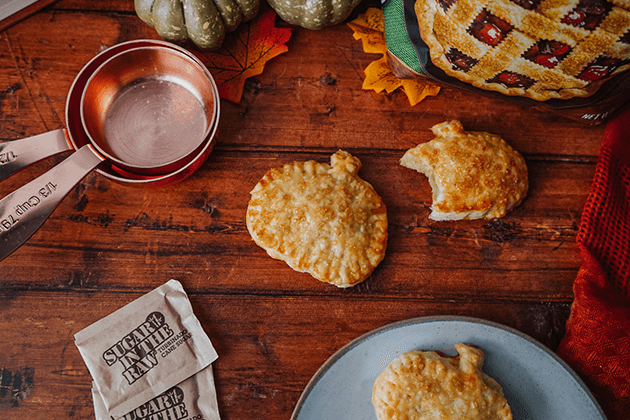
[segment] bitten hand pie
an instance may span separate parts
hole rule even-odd
[[[311,161],[291,163],[268,171],[252,191],[246,217],[247,228],[255,242],[273,258],[285,261],[293,269],[300,272],[307,272],[317,279],[343,288],[355,285],[367,278],[384,257],[387,239],[387,219],[386,208],[382,200],[369,183],[359,178],[358,173],[362,163],[357,158],[341,150],[332,155],[331,165]]]
[[[413,351],[404,353],[392,361],[376,378],[373,389],[372,400],[377,418],[383,420],[512,420],[512,414],[501,387],[496,381],[481,371],[484,361],[484,356],[482,350],[463,344],[458,344],[454,346],[460,355],[453,357],[443,357],[434,352],[424,351]]]
[[[428,217],[434,221],[488,218],[501,218],[511,209],[521,203],[528,191],[528,177],[525,159],[499,136],[482,132],[465,132],[461,123],[455,120],[435,125],[431,129],[437,137],[431,141],[417,146],[407,151],[400,161],[402,166],[416,170],[426,175],[432,188],[432,212]]]

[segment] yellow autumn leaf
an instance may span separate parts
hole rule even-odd
[[[378,53],[387,54],[387,49],[384,28],[383,12],[379,9],[373,8],[369,8],[365,14],[359,15],[359,17],[348,24],[348,25],[354,32],[354,38],[357,40],[362,40],[364,52],[371,53]]]
[[[366,78],[363,83],[363,89],[368,90],[373,90],[380,94],[384,89],[387,93],[391,93],[401,86],[401,80],[394,75],[392,71],[387,57],[384,57],[369,64],[365,70]]]
[[[383,57],[369,64],[365,71],[366,77],[361,88],[365,90],[373,90],[378,93],[384,91],[391,93],[400,87],[407,96],[411,105],[414,106],[428,96],[436,96],[441,88],[428,80],[412,79],[399,79],[392,70],[387,53],[387,46],[385,36],[383,13],[381,9],[371,8],[347,25],[354,31],[353,37],[357,40],[361,40],[364,52],[384,55]]]
[[[398,79],[401,81],[402,87],[405,92],[406,93],[411,105],[414,106],[428,96],[436,96],[440,90],[439,86],[429,82],[415,79]]]

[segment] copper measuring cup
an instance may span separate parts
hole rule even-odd
[[[48,172],[0,200],[0,259],[4,258],[20,246],[40,227],[69,191],[86,175],[95,168],[98,172],[115,181],[137,185],[167,185],[185,178],[201,165],[212,149],[219,115],[218,91],[210,73],[197,59],[180,48],[159,41],[141,40],[114,47],[98,56],[83,69],[73,84],[66,105],[68,129],[44,134],[35,138],[45,137],[50,141],[35,154],[35,159],[30,155],[31,162],[66,150],[79,149]],[[168,108],[173,103],[182,104],[182,93],[186,103],[192,97],[199,101],[194,115],[199,118],[199,108],[205,111],[205,123],[202,130],[196,129],[197,140],[187,153],[157,159],[155,165],[146,165],[142,162],[121,160],[125,167],[119,169],[117,160],[108,160],[107,152],[101,153],[98,148],[110,146],[101,139],[91,144],[91,136],[84,131],[82,126],[93,127],[94,112],[100,112],[100,122],[108,118],[108,110],[116,101],[116,95],[121,92],[126,93],[137,88],[141,89],[144,82],[158,83],[179,89],[179,93],[160,96],[164,107]],[[99,78],[99,69],[106,68],[108,63],[120,63],[119,57],[145,57],[141,63],[151,62],[151,68],[140,71],[134,68],[135,59],[127,60],[126,66],[116,66],[123,76],[116,79],[111,71],[102,73],[105,79]],[[107,110],[90,108],[89,96],[95,93],[89,87],[92,80],[107,94]],[[113,90],[101,81],[110,80],[118,88]],[[76,118],[77,113],[81,113],[87,120]],[[138,77],[129,77],[125,73],[130,68],[129,73]],[[106,131],[104,127],[96,126],[97,130]],[[97,131],[94,136],[103,135]],[[193,82],[201,85],[198,89]],[[180,69],[186,69],[182,75]],[[172,103],[173,96],[178,97]],[[163,62],[173,60],[170,64]]]
[[[61,129],[19,140],[14,140],[0,143],[0,153],[4,158],[3,165],[0,165],[0,181],[34,163],[54,155],[65,152],[75,150],[89,143],[90,139],[84,130],[82,121],[77,117],[80,113],[82,95],[88,81],[99,66],[119,52],[139,47],[156,46],[178,50],[203,67],[204,65],[193,55],[186,50],[174,44],[160,40],[146,39],[140,39],[117,44],[101,52],[92,59],[83,67],[75,78],[69,90],[66,102],[65,112],[67,128]],[[146,185],[157,186],[168,185],[183,179],[199,167],[207,157],[212,149],[214,142],[207,142],[189,163],[169,173],[161,175],[144,175],[132,173],[116,166],[109,161],[104,161],[96,168],[96,172],[114,181],[134,185]],[[215,120],[219,118],[219,102],[217,99],[214,110]],[[218,92],[213,81],[216,99]]]
[[[207,70],[179,51],[158,46],[147,46],[123,51],[108,59],[91,75],[82,94],[80,111],[82,124],[90,142],[100,154],[117,167],[134,174],[147,175],[161,175],[170,173],[193,159],[214,127],[214,108],[216,101]]]

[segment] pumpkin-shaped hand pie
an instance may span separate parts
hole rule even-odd
[[[189,39],[202,49],[212,49],[220,47],[227,32],[235,30],[241,22],[250,20],[257,15],[259,7],[259,0],[134,0],[136,13],[143,21],[154,28],[163,39],[171,41],[181,41]]]
[[[528,191],[528,176],[526,163],[522,155],[512,148],[498,135],[482,132],[465,132],[460,121],[452,120],[435,125],[431,129],[437,137],[428,143],[423,143],[407,151],[400,161],[402,166],[419,171],[427,176],[432,189],[433,201],[429,218],[437,221],[487,218],[491,219],[504,217],[507,212],[521,203]]]
[[[270,169],[253,189],[246,215],[247,228],[256,244],[265,249],[272,258],[285,261],[293,270],[309,273],[318,280],[343,288],[354,286],[367,278],[384,257],[387,239],[387,216],[385,204],[370,184],[357,175],[362,163],[359,159],[341,150],[331,156],[331,165],[312,161],[288,163],[281,167]]]
[[[342,1],[334,0],[268,0],[268,3],[282,19],[289,23],[301,26],[308,29],[320,29],[326,26],[330,26],[338,24],[344,21],[362,0],[346,0]]]

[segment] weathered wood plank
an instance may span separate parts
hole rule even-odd
[[[263,74],[248,80],[241,104],[223,101],[216,149],[199,171],[182,183],[158,189],[139,189],[114,183],[92,172],[77,186],[29,242],[0,264],[0,368],[18,375],[34,387],[20,400],[0,399],[1,419],[93,419],[89,375],[71,338],[74,333],[173,277],[182,281],[202,323],[220,354],[215,370],[222,419],[287,419],[312,374],[340,347],[364,333],[391,322],[426,315],[468,315],[493,320],[521,330],[555,349],[562,337],[572,298],[572,284],[580,264],[574,241],[582,208],[589,191],[605,126],[588,127],[524,105],[448,88],[412,108],[401,91],[388,95],[361,90],[365,67],[380,56],[365,53],[345,24],[315,32],[293,26],[288,52],[268,62]],[[296,160],[327,161],[341,147],[362,160],[361,177],[372,183],[388,207],[389,239],[386,257],[368,281],[344,291],[319,282],[271,258],[251,240],[244,222],[250,190],[268,169]],[[72,81],[83,65],[106,47],[136,38],[157,38],[156,32],[136,17],[130,0],[61,0],[0,34],[0,141],[13,140],[65,126],[65,100]],[[501,221],[434,222],[427,219],[432,194],[426,177],[397,164],[405,150],[433,137],[429,127],[448,119],[460,119],[468,130],[497,132],[527,157],[531,189],[523,204]],[[0,183],[0,198],[61,161],[67,154],[38,164]],[[354,14],[381,3],[377,0],[364,0]]]
[[[93,11],[106,12],[110,11],[115,12],[122,12],[135,13],[134,8],[134,2],[126,0],[107,0],[91,1],[87,2],[82,0],[59,0],[50,7],[50,9],[57,10],[84,11]]]
[[[425,176],[398,165],[399,154],[356,153],[364,165],[359,174],[373,185],[388,207],[389,233],[387,255],[372,277],[357,292],[336,290],[333,286],[320,284],[308,275],[295,272],[283,263],[272,259],[252,241],[245,227],[245,214],[251,189],[268,169],[296,160],[330,161],[326,153],[243,153],[217,150],[192,178],[170,187],[153,189],[138,189],[114,183],[97,174],[91,174],[66,198],[41,229],[20,249],[0,264],[3,287],[147,288],[156,286],[156,275],[178,276],[184,274],[204,283],[203,288],[234,293],[313,293],[427,297],[455,295],[474,298],[567,300],[572,298],[571,286],[579,265],[575,243],[579,212],[590,187],[593,165],[530,161],[531,185],[530,195],[519,208],[500,221],[435,222],[428,219],[431,191]],[[4,195],[28,180],[27,174],[42,170],[37,166],[0,183],[0,195]]]
[[[494,132],[501,135],[523,154],[551,155],[561,159],[579,159],[597,156],[604,126],[589,127],[532,109],[527,105],[447,88],[412,108],[401,91],[386,95],[362,90],[363,69],[379,56],[362,52],[360,43],[353,39],[351,30],[344,24],[318,31],[294,28],[288,52],[269,61],[263,74],[250,80],[240,105],[222,101],[220,146],[251,150],[283,148],[332,149],[337,147],[404,150],[432,138],[430,126],[448,119],[460,119],[468,130]],[[114,15],[103,13],[56,10],[39,13],[1,34],[0,73],[0,112],[5,115],[0,126],[0,140],[10,140],[65,126],[64,110],[67,93],[74,78],[82,66],[102,49],[120,42],[141,38],[158,38],[154,31],[133,15]]]
[[[348,342],[375,328],[397,321],[415,317],[445,314],[481,317],[515,327],[554,349],[563,333],[568,304],[437,303],[408,299],[403,306],[394,300],[332,299],[297,297],[258,297],[192,294],[191,299],[194,310],[217,350],[219,358],[214,365],[221,417],[226,420],[252,418],[262,412],[266,419],[286,419],[310,378],[327,358]],[[61,292],[9,292],[0,291],[0,334],[7,345],[0,346],[0,367],[11,371],[30,370],[33,380],[32,391],[15,406],[0,406],[3,420],[31,419],[93,418],[90,388],[90,376],[73,341],[73,334],[138,297],[139,293]],[[182,279],[185,289],[195,286],[186,280]]]

